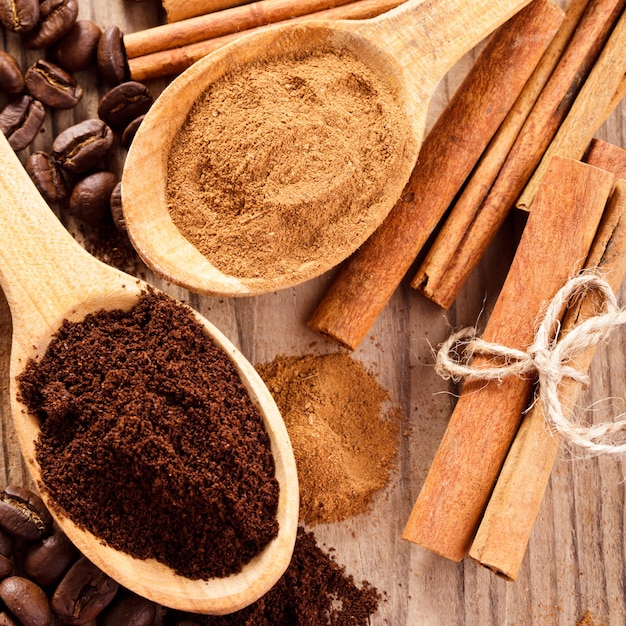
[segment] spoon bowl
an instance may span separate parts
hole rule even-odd
[[[197,62],[174,80],[157,99],[134,138],[126,163],[122,184],[123,212],[130,238],[139,255],[156,274],[197,293],[233,296],[258,294],[293,286],[328,271],[354,252],[382,222],[399,198],[415,164],[421,146],[429,103],[437,84],[455,62],[489,33],[530,1],[523,0],[410,0],[395,9],[370,20],[313,21],[273,27],[242,37]],[[170,216],[167,191],[168,159],[173,142],[193,106],[209,87],[228,73],[255,62],[276,59],[292,54],[302,54],[316,49],[352,54],[377,76],[399,106],[406,121],[405,142],[386,174],[377,201],[366,206],[347,243],[337,247],[320,232],[322,244],[303,262],[290,264],[296,268],[276,272],[270,277],[239,276],[223,271],[213,259],[206,256],[183,235]],[[320,198],[328,190],[320,188]]]
[[[195,314],[209,336],[232,360],[252,400],[260,410],[270,439],[280,491],[277,515],[279,534],[237,574],[208,580],[193,580],[179,575],[154,559],[140,560],[112,548],[56,510],[46,492],[36,454],[35,446],[39,433],[39,422],[18,399],[16,378],[23,370],[29,359],[41,357],[63,320],[80,321],[88,314],[99,310],[130,309],[149,285],[100,262],[85,251],[62,226],[38,192],[5,138],[0,133],[0,233],[3,243],[0,247],[0,283],[10,306],[13,328],[10,367],[10,396],[12,417],[22,453],[32,478],[60,527],[83,554],[119,583],[140,595],[168,607],[196,613],[223,614],[238,610],[255,601],[270,589],[283,573],[291,560],[297,530],[298,514],[298,486],[295,462],[288,434],[276,405],[265,385],[252,366],[224,335],[199,314]]]

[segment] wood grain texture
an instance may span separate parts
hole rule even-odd
[[[447,337],[452,329],[488,319],[512,257],[525,216],[512,213],[453,304],[446,313],[403,282],[353,356],[370,368],[405,412],[405,435],[402,439],[396,474],[367,515],[313,529],[320,543],[336,549],[335,556],[357,580],[369,579],[383,594],[379,612],[371,620],[372,626],[574,626],[589,610],[596,625],[621,626],[626,622],[625,489],[626,462],[610,458],[580,459],[564,449],[560,452],[516,583],[505,582],[471,560],[453,564],[399,539],[453,409],[457,389],[435,376],[431,349]],[[325,342],[306,327],[306,322],[329,285],[334,272],[283,292],[239,299],[196,296],[144,272],[147,279],[173,295],[186,300],[222,330],[253,363],[267,362],[279,354],[295,355],[338,351],[337,347]],[[626,409],[626,333],[617,333],[611,344],[598,352],[591,368],[592,384],[581,402],[583,406],[612,397],[598,407],[598,420]],[[0,342],[1,484],[26,482],[8,410],[8,355],[11,321],[4,298],[0,298]],[[102,26],[116,24],[129,33],[159,24],[158,1],[79,0],[81,18],[93,19]],[[103,91],[87,73],[79,75],[87,93],[79,108],[48,119],[34,149],[44,149],[60,126],[96,114],[98,97]],[[441,83],[430,106],[428,122],[431,126],[466,74],[479,52],[481,45],[458,62]],[[621,104],[598,132],[598,138],[626,147],[626,109]],[[4,36],[3,45],[26,63],[37,58],[33,53],[21,54],[18,38]],[[163,85],[158,82],[149,84],[155,95]]]

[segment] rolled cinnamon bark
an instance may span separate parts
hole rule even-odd
[[[470,381],[465,383],[423,486],[404,530],[403,537],[449,559],[459,561],[467,555],[489,500],[490,495],[519,425],[533,385],[533,379],[508,376],[499,381]],[[529,217],[507,278],[483,334],[485,341],[524,351],[533,341],[536,321],[544,305],[549,302],[572,274],[579,271],[588,253],[614,182],[612,174],[577,161],[554,157],[542,182],[535,206]],[[476,368],[486,365],[488,359],[476,356],[473,363]]]
[[[250,29],[349,3],[352,0],[261,0],[257,2],[187,19],[182,21],[158,26],[124,36],[124,45],[129,59],[164,50],[178,47],[212,38]]]
[[[163,0],[162,4],[165,11],[168,22],[174,22],[183,20],[188,18],[207,14],[245,4],[249,4],[252,0]]]
[[[559,435],[551,430],[546,420],[541,402],[537,402],[523,419],[499,476],[469,553],[471,557],[508,580],[515,580],[521,567],[528,543],[561,442]],[[619,180],[603,219],[586,262],[585,268],[599,271],[617,294],[626,273],[626,180]],[[562,336],[580,322],[597,313],[593,295],[589,295],[566,314],[561,331]],[[612,146],[606,150],[596,145],[592,159],[604,164],[615,166],[617,175],[626,176],[626,151]],[[566,406],[574,406],[582,390],[582,383],[568,379],[559,388],[560,401]],[[595,352],[595,346],[580,354],[573,365],[582,373],[588,370]],[[618,157],[612,153],[618,150],[622,153]]]

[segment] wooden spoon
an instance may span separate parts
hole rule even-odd
[[[103,309],[130,309],[148,285],[103,263],[86,252],[63,227],[39,194],[4,136],[0,134],[0,284],[7,298],[12,316],[13,330],[10,366],[10,392],[12,416],[22,452],[34,482],[41,487],[41,471],[36,458],[35,444],[39,433],[39,423],[17,399],[16,377],[23,369],[28,359],[40,357],[63,320],[80,321],[89,313]],[[256,600],[273,586],[289,564],[294,547],[298,517],[298,485],[294,458],[289,438],[280,414],[268,390],[254,369],[238,350],[207,320],[197,315],[206,332],[232,359],[252,399],[260,409],[270,438],[280,490],[277,518],[280,525],[279,535],[238,574],[225,578],[205,580],[189,580],[154,560],[139,560],[105,545],[97,538],[54,510],[44,487],[41,494],[62,529],[83,554],[122,585],[141,595],[166,606],[199,613],[223,614],[240,609]]]
[[[490,32],[527,4],[529,0],[411,0],[372,20],[313,21],[269,28],[241,38],[200,60],[173,81],[159,97],[148,114],[133,142],[126,163],[122,186],[123,210],[130,237],[140,256],[155,273],[194,292],[225,295],[250,295],[292,286],[327,271],[352,253],[380,224],[397,201],[415,164],[422,140],[429,102],[437,84],[455,62]],[[182,235],[169,216],[166,192],[167,166],[171,143],[195,101],[212,83],[236,67],[266,58],[274,58],[296,50],[317,49],[320,45],[337,50],[349,50],[374,71],[395,96],[407,118],[408,133],[405,154],[388,174],[384,195],[385,199],[376,209],[376,214],[363,220],[367,227],[355,231],[351,246],[333,252],[332,244],[322,245],[324,257],[312,258],[295,271],[277,275],[272,278],[245,278],[224,274]]]

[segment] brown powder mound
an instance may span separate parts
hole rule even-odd
[[[269,437],[262,420],[229,356],[210,339],[191,312],[164,294],[146,293],[131,311],[113,310],[91,314],[79,323],[64,322],[39,362],[30,361],[19,378],[21,399],[42,423],[36,450],[45,488],[64,514],[114,547],[138,558],[154,558],[190,578],[224,577],[239,571],[278,534],[277,511],[279,486],[275,477]]]
[[[300,517],[308,524],[337,522],[366,511],[375,493],[387,484],[394,464],[398,442],[400,418],[399,410],[385,407],[389,401],[389,395],[361,363],[344,354],[333,354],[324,356],[280,357],[268,364],[258,365],[257,369],[274,397],[282,414],[292,442],[299,477],[301,497]]]
[[[312,276],[322,262],[341,253],[342,259],[352,251],[355,234],[373,231],[384,187],[405,149],[407,126],[403,114],[382,82],[359,60],[347,54],[322,51],[304,54],[302,58],[280,58],[241,67],[215,82],[194,105],[172,144],[168,169],[167,192],[170,215],[181,233],[223,272],[242,278],[275,277],[306,265]]]

